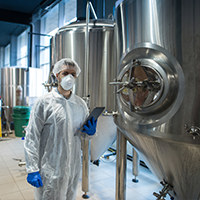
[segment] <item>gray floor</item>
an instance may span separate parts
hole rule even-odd
[[[9,138],[4,137],[2,141],[0,141],[0,200],[34,200],[33,191],[33,187],[26,182],[26,173],[25,166],[19,167],[18,162],[13,160],[13,158],[20,158],[24,160],[23,143],[24,141],[20,138],[16,138],[14,134],[10,134]],[[111,158],[106,160],[102,159],[99,167],[95,165],[91,164],[90,167],[91,170],[90,175],[90,190],[89,194],[91,200],[115,200],[115,161],[115,157],[109,157]],[[133,177],[131,173],[132,169],[132,164],[129,160],[127,163],[127,181],[126,200],[154,200],[157,198],[152,195],[153,191],[158,192],[161,188],[161,187],[158,181],[152,173],[147,169],[140,166],[139,183],[134,183],[131,181]],[[76,200],[82,200],[81,177],[80,178]],[[166,198],[167,200],[170,198]]]

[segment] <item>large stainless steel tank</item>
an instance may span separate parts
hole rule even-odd
[[[199,136],[200,132],[200,121],[199,102],[200,96],[198,86],[200,82],[200,77],[198,73],[200,60],[200,28],[199,24],[200,16],[200,1],[196,0],[191,1],[183,0],[126,0],[117,7],[115,15],[116,23],[116,38],[118,66],[118,77],[115,83],[116,87],[119,115],[115,117],[115,122],[119,128],[132,145],[136,147],[152,171],[157,176],[160,181],[164,179],[168,184],[169,194],[176,199],[181,200],[200,200],[200,192],[199,188],[200,182],[200,140]],[[158,200],[165,196],[157,194]]]
[[[114,76],[113,56],[114,24],[112,20],[90,20],[88,25],[89,33],[89,46],[87,47],[89,50],[88,71],[88,75],[86,71],[85,60],[85,53],[87,44],[85,43],[86,25],[86,20],[78,21],[63,27],[56,34],[51,41],[51,62],[53,66],[58,60],[65,58],[71,58],[77,61],[82,71],[79,77],[77,78],[75,86],[73,89],[75,94],[81,97],[85,98],[90,94],[89,100],[89,104],[90,110],[97,106],[104,106],[108,112],[112,112],[114,109],[114,98],[113,89],[108,83],[113,80]],[[115,141],[116,137],[116,125],[114,124],[112,116],[101,116],[98,121],[98,136],[91,141],[91,159],[94,160],[98,159],[109,146]],[[87,88],[87,93],[85,93],[85,88]]]
[[[41,88],[42,81],[41,80],[41,76],[40,69],[33,68],[29,68],[29,70],[26,69],[28,68],[13,67],[9,67],[7,68],[1,68],[1,80],[0,84],[1,90],[1,97],[3,98],[4,104],[5,106],[9,106],[9,108],[7,111],[8,122],[12,122],[13,120],[11,114],[13,114],[13,107],[16,106],[16,90],[18,85],[21,85],[22,89],[22,106],[29,106],[31,102],[31,98],[37,99],[36,98],[42,94],[40,90],[39,92],[39,88]]]
[[[21,85],[23,92],[22,98],[23,106],[25,103],[25,98],[26,94],[24,94],[24,90],[26,86],[26,80],[24,76],[25,75],[24,73],[26,70],[26,68],[12,67],[8,67],[10,68],[2,68],[1,71],[1,95],[3,99],[5,106],[9,106],[8,112],[7,114],[9,123],[10,122],[12,121],[12,117],[11,115],[13,112],[13,107],[16,106],[16,89],[18,85]]]

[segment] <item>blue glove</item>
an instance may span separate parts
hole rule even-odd
[[[39,172],[32,172],[34,173],[29,173],[27,177],[27,182],[33,186],[38,188],[43,186],[42,179],[41,178],[41,174],[40,176]]]
[[[94,135],[96,131],[97,121],[96,119],[96,122],[92,116],[91,122],[90,120],[88,120],[87,125],[82,126],[85,128],[81,131],[88,134],[89,135]]]

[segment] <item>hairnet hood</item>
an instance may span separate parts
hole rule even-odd
[[[53,71],[53,73],[55,77],[57,72],[58,73],[65,69],[72,69],[76,71],[76,76],[78,77],[81,71],[81,70],[76,61],[75,61],[70,58],[64,58],[55,63],[54,67],[52,73]]]

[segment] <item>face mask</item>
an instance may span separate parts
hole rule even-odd
[[[68,74],[68,75],[62,78],[61,83],[60,83],[63,89],[66,90],[70,90],[73,86],[75,82],[75,78],[70,74]]]

